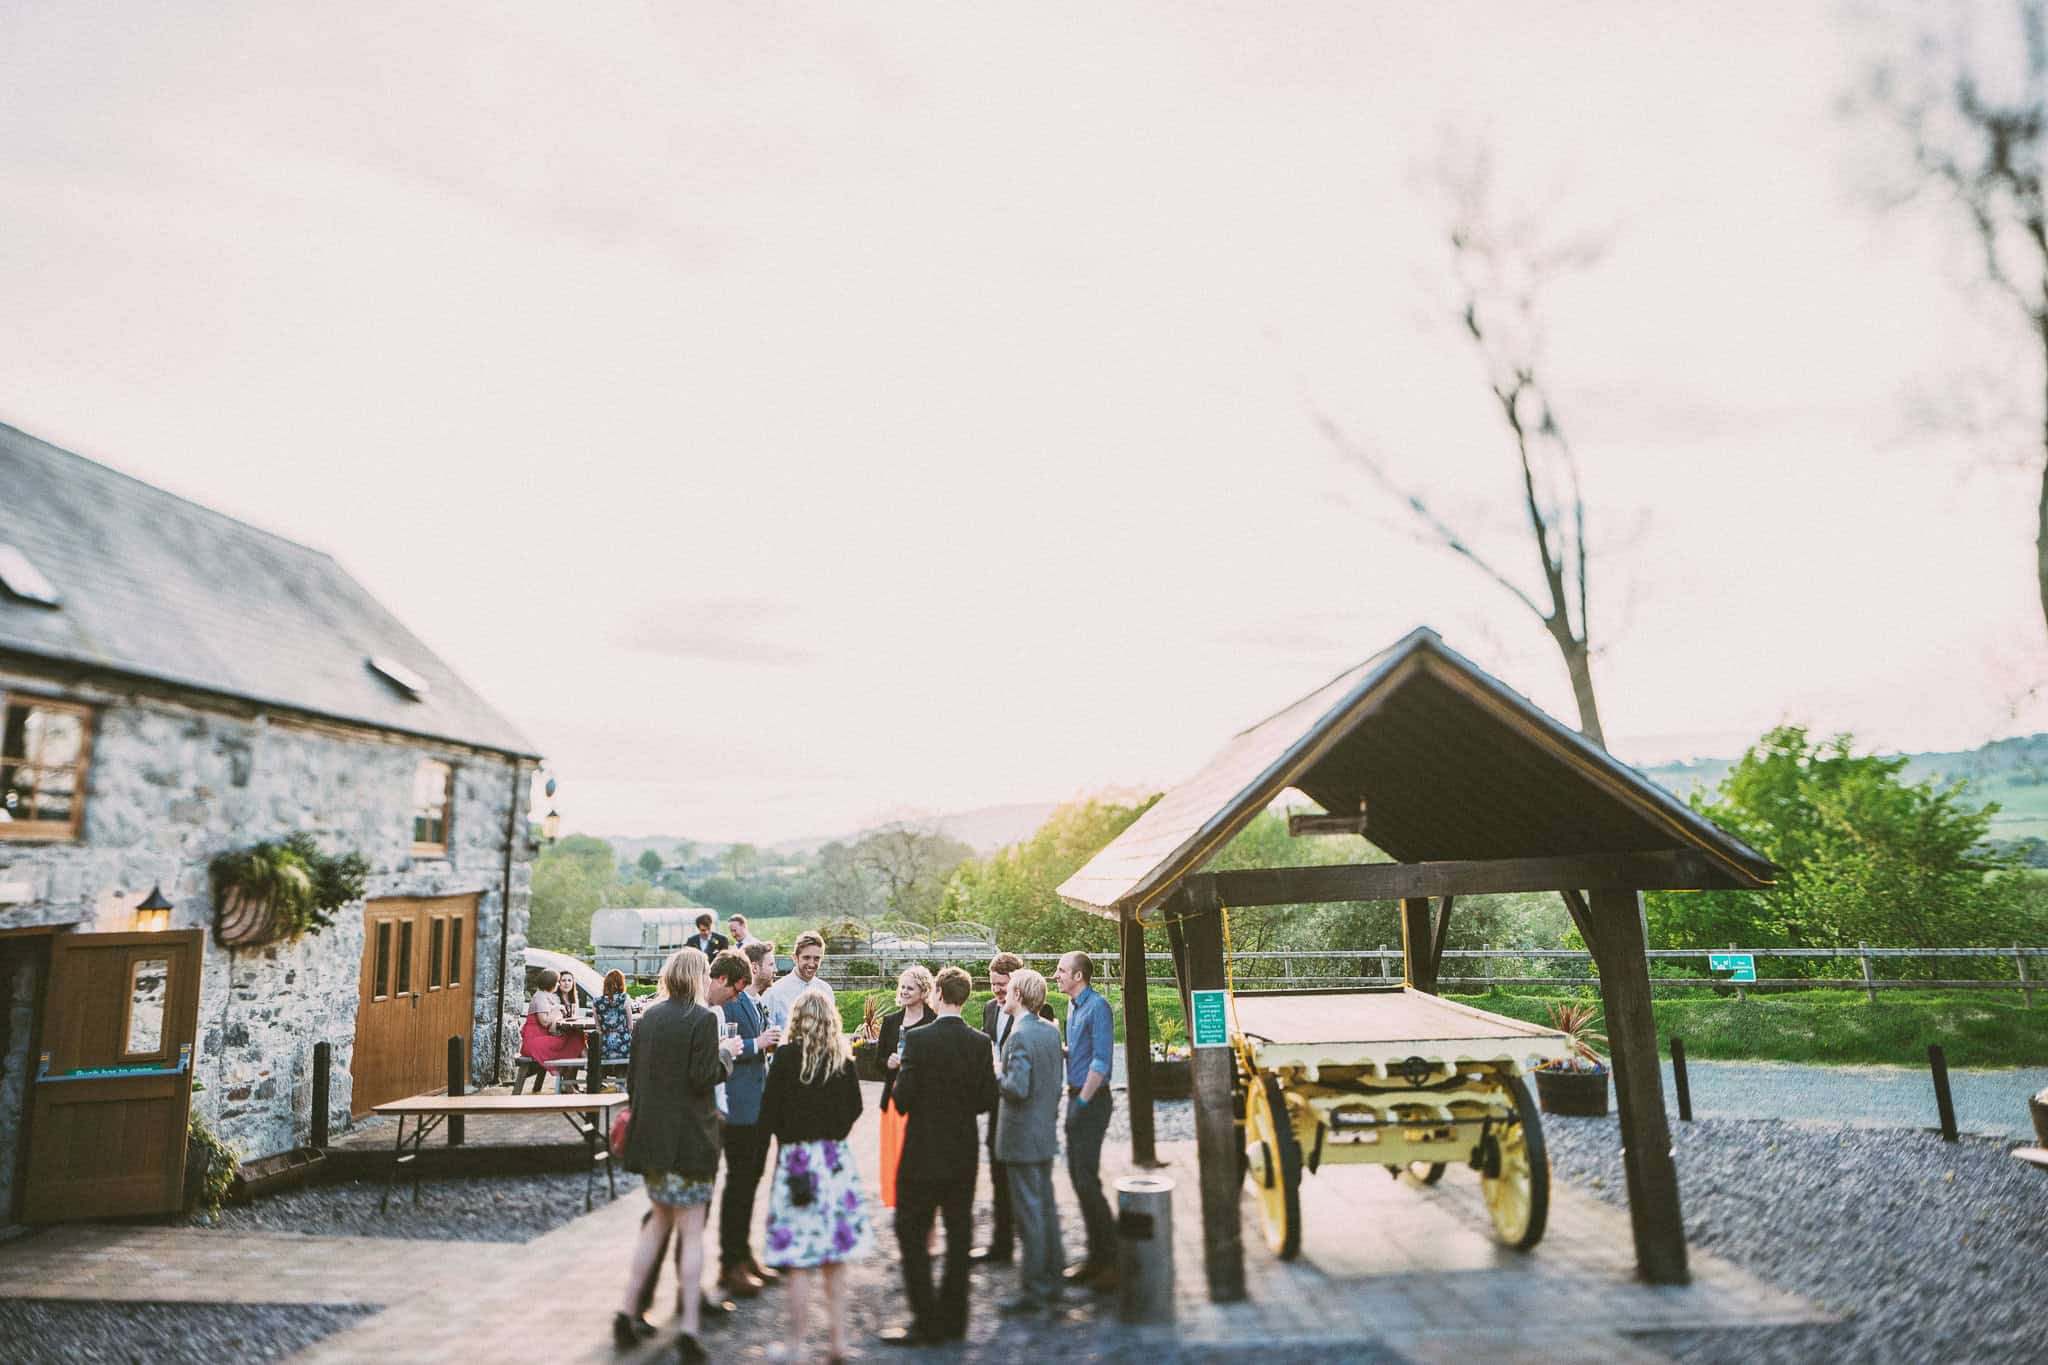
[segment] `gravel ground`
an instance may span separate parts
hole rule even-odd
[[[216,1223],[193,1223],[230,1232],[287,1232],[313,1235],[524,1243],[584,1213],[585,1176],[580,1173],[553,1173],[518,1176],[493,1175],[422,1180],[419,1205],[413,1204],[409,1187],[402,1183],[392,1194],[389,1216],[377,1210],[385,1188],[382,1182],[366,1181],[316,1185],[223,1209]],[[618,1174],[619,1196],[624,1197],[640,1188],[639,1177],[623,1171]],[[607,1193],[600,1175],[595,1198],[603,1203]]]
[[[1707,1119],[1673,1127],[1689,1243],[1733,1261],[1774,1285],[1802,1294],[1845,1319],[1840,1325],[1700,1334],[1660,1334],[1646,1343],[1687,1363],[1730,1359],[1803,1365],[1814,1361],[1897,1362],[2048,1359],[2040,1306],[2048,1301],[2048,1178],[2007,1156],[2008,1141],[1968,1139],[1949,1145],[1932,1133],[1847,1126]],[[1544,1117],[1553,1173],[1619,1206],[1627,1204],[1617,1120]]]
[[[1930,1071],[1927,1067],[1801,1065],[1764,1062],[1716,1062],[1688,1060],[1689,1084],[1696,1118],[1773,1119],[1872,1124],[1908,1128],[1937,1128],[1938,1112]],[[2048,1068],[1949,1071],[1959,1131],[2022,1140],[2033,1138],[2026,1098],[2048,1085]],[[1668,1060],[1663,1064],[1667,1110],[1675,1119],[1678,1103]]]
[[[202,1365],[282,1359],[378,1310],[344,1306],[195,1304],[170,1302],[149,1304],[0,1299],[0,1336],[6,1360],[16,1365],[75,1365],[80,1362],[148,1362],[152,1365]]]

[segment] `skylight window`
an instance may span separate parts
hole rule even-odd
[[[50,608],[59,608],[61,600],[55,588],[19,549],[9,544],[0,544],[0,589],[19,600]]]
[[[429,691],[429,685],[425,679],[413,670],[385,656],[372,656],[367,659],[368,666],[400,691],[409,700],[417,701],[423,699]]]

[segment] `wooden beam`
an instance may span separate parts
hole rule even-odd
[[[1441,898],[1432,943],[1432,955],[1431,976],[1432,982],[1441,981],[1441,966],[1448,933],[1448,928],[1455,897],[1447,895]]]
[[[1206,1277],[1212,1302],[1237,1302],[1246,1298],[1240,1203],[1242,1187],[1241,1142],[1233,1116],[1234,1055],[1228,1047],[1191,1048]],[[1220,903],[1211,884],[1189,888],[1182,925],[1186,946],[1186,972],[1181,981],[1185,990],[1219,990],[1227,988]],[[1190,1040],[1194,1037],[1193,1018],[1189,1018]]]
[[[1120,948],[1128,1102],[1133,1165],[1144,1169],[1159,1165],[1156,1154],[1149,1008],[1147,993],[1144,928],[1133,915],[1126,914],[1121,930]]]
[[[1588,943],[1598,968],[1618,1107],[1631,1221],[1641,1278],[1656,1284],[1685,1284],[1689,1279],[1679,1192],[1665,1107],[1638,893],[1632,891],[1595,887],[1586,921],[1594,932]]]
[[[1404,978],[1409,987],[1435,995],[1437,987],[1436,957],[1432,935],[1431,904],[1427,897],[1402,899],[1401,916],[1404,962]]]
[[[1590,920],[1591,913],[1581,892],[1576,889],[1563,889],[1559,893],[1577,929],[1590,952],[1594,941]]]
[[[1646,889],[1724,889],[1737,885],[1701,855],[1683,850],[1557,856],[1553,857],[1254,869],[1192,874],[1182,880],[1185,885],[1209,878],[1224,902],[1233,907],[1399,899],[1464,894],[1495,894],[1579,887]]]

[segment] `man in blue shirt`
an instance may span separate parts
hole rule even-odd
[[[1067,1273],[1068,1280],[1104,1292],[1118,1288],[1114,1221],[1103,1188],[1099,1169],[1101,1151],[1111,1117],[1112,1103],[1109,1085],[1112,1068],[1113,1020],[1107,1000],[1092,988],[1093,965],[1088,953],[1076,950],[1061,957],[1055,975],[1056,985],[1071,1001],[1067,1017],[1067,1068],[1068,1104],[1065,1129],[1069,1178],[1085,1218],[1086,1259]]]

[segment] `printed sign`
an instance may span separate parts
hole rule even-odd
[[[1754,955],[1749,953],[1709,953],[1709,970],[1714,973],[1732,973],[1726,979],[1735,982],[1754,982],[1756,978]]]
[[[1230,1046],[1228,1025],[1227,992],[1222,990],[1196,990],[1191,993],[1192,1023],[1191,1033],[1194,1048]]]

